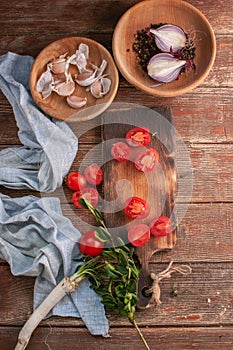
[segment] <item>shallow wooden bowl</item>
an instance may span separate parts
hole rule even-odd
[[[43,49],[36,58],[31,70],[30,79],[30,88],[32,96],[37,105],[48,115],[61,120],[78,121],[83,121],[95,118],[97,116],[106,110],[113,100],[117,92],[119,79],[118,76],[118,71],[111,55],[106,48],[97,42],[85,37],[65,37],[50,44]],[[67,103],[65,97],[60,96],[54,92],[47,98],[43,99],[40,93],[36,91],[36,84],[40,76],[46,69],[48,62],[67,52],[68,56],[69,56],[75,53],[80,43],[86,43],[89,47],[89,60],[87,61],[99,66],[104,58],[108,62],[107,66],[104,72],[111,80],[111,90],[102,98],[95,99],[90,92],[86,92],[86,87],[79,87],[76,83],[76,88],[74,93],[81,97],[87,97],[87,104],[83,107],[79,109],[72,109]],[[77,73],[77,69],[74,65],[71,69],[76,71],[72,73]]]
[[[113,37],[113,52],[116,64],[126,80],[137,88],[152,95],[163,97],[172,97],[183,94],[197,87],[206,77],[212,68],[216,54],[216,42],[214,32],[205,16],[197,9],[188,3],[180,0],[147,0],[138,3],[129,9],[120,19],[115,29]],[[136,59],[136,55],[132,48],[135,39],[134,37],[137,31],[150,26],[150,24],[158,24],[161,23],[167,23],[174,24],[181,27],[193,39],[196,50],[194,62],[196,65],[196,72],[185,73],[179,76],[178,80],[152,88],[156,81],[150,78],[142,69]]]

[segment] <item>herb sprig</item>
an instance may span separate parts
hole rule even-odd
[[[117,247],[113,242],[112,237],[106,226],[101,212],[96,208],[86,199],[82,197],[79,202],[83,207],[89,210],[100,225],[95,231],[95,234],[98,239],[104,242],[112,243],[111,247],[103,250],[100,256],[95,257],[83,256],[82,260],[85,263],[79,267],[76,273],[72,276],[74,281],[79,276],[84,276],[88,277],[92,287],[96,293],[102,296],[102,302],[105,307],[112,310],[121,316],[127,317],[132,324],[133,324],[140,336],[146,349],[150,350],[148,345],[135,320],[135,312],[138,299],[137,294],[137,289],[139,274],[140,272],[138,267],[136,266],[134,258],[134,248],[127,246],[121,237],[117,237],[114,243],[117,242]]]

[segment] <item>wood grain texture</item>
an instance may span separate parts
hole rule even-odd
[[[123,350],[142,350],[142,345],[135,331],[131,328],[114,328],[112,329],[110,338],[94,337],[90,335],[87,331],[79,328],[69,328],[39,327],[36,331],[27,349],[30,350],[47,350],[49,345],[50,349],[63,350],[64,348],[76,350],[91,350],[94,348],[104,350],[119,350],[119,348]],[[184,328],[178,328],[166,329],[157,327],[156,329],[143,328],[142,331],[150,346],[151,350],[173,350],[175,345],[177,349],[188,350],[220,350],[227,350],[232,343],[233,339],[232,334],[233,328],[229,327],[225,328],[214,327],[206,328],[187,328],[184,332]],[[0,334],[1,341],[0,350],[12,350],[16,342],[19,328],[0,327]]]
[[[232,174],[233,146],[231,143],[227,144],[201,144],[193,143],[189,145],[187,143],[187,150],[190,155],[191,164],[191,168],[186,168],[187,162],[182,163],[182,154],[180,159],[179,170],[177,174],[178,178],[178,183],[185,180],[188,184],[184,186],[180,186],[178,193],[179,197],[178,202],[193,202],[191,203],[199,202],[232,202],[233,194],[233,189],[231,185]],[[89,164],[90,158],[101,165],[102,157],[99,148],[93,148],[94,144],[80,144],[78,153],[75,161],[72,166],[71,170],[75,170],[82,169]],[[71,203],[71,191],[65,186],[60,188],[50,195],[59,197],[62,202],[67,202]],[[21,190],[18,192],[4,188],[2,188],[2,192],[10,195],[14,197],[26,195],[29,191]],[[30,193],[40,196],[41,195],[32,191]],[[189,183],[194,187],[187,187]]]
[[[161,289],[161,306],[141,311],[136,311],[136,319],[141,328],[146,326],[150,328],[160,326],[169,327],[178,327],[193,326],[197,327],[210,325],[213,326],[226,326],[231,324],[233,315],[231,285],[229,281],[232,276],[233,263],[205,263],[195,262],[189,264],[192,269],[192,274],[187,276],[181,276],[178,274],[173,274],[171,279],[163,280],[160,285]],[[1,325],[14,326],[22,326],[32,312],[32,290],[34,278],[16,277],[12,277],[8,266],[0,266],[1,278],[3,287],[8,284],[8,288],[7,293],[1,294],[1,306],[0,313]],[[83,327],[83,323],[80,319],[56,317],[52,317],[41,322],[43,326],[67,327],[74,326]],[[128,320],[108,311],[107,315],[109,319],[111,327],[130,326]],[[163,270],[167,267],[167,263],[162,263],[158,262],[150,265],[150,270],[157,273]],[[171,293],[174,285],[178,292],[178,297],[172,297]],[[12,298],[16,301],[12,304]],[[175,261],[174,266],[179,264]]]
[[[115,99],[117,103],[134,103],[151,108],[158,107],[172,107],[174,125],[179,135],[184,141],[191,159],[193,174],[193,190],[190,204],[187,193],[181,191],[177,208],[182,218],[180,223],[176,246],[170,251],[157,253],[151,257],[149,266],[156,272],[163,270],[172,259],[176,264],[190,264],[193,274],[183,277],[177,274],[173,275],[171,279],[162,281],[162,307],[136,313],[137,320],[152,350],[194,349],[201,350],[226,350],[231,348],[233,341],[232,287],[233,255],[233,195],[232,189],[233,99],[233,38],[232,1],[208,0],[187,0],[190,4],[196,6],[207,18],[215,31],[217,46],[217,53],[214,65],[208,76],[199,87],[190,92],[175,98],[156,98],[140,91],[131,85],[120,75],[119,89]],[[2,0],[0,6],[0,28],[1,33],[0,54],[4,54],[10,51],[35,57],[48,44],[63,37],[74,36],[84,36],[97,41],[111,51],[112,35],[118,20],[122,14],[140,0],[81,0],[31,1],[27,0],[11,1]],[[43,321],[33,336],[29,345],[28,350],[56,349],[68,348],[85,350],[93,348],[107,350],[129,349],[142,350],[141,343],[135,331],[126,320],[108,312],[112,337],[108,339],[91,336],[80,319],[55,317]],[[15,277],[11,275],[8,264],[0,260],[1,287],[0,298],[0,350],[13,350],[20,328],[29,316],[32,310],[34,278],[25,277]],[[71,170],[88,163],[84,156],[102,141],[102,129],[98,119],[90,122],[70,125],[79,139],[79,151]],[[20,145],[12,109],[4,96],[0,91],[0,149]],[[63,212],[82,233],[89,225],[96,225],[91,216],[71,205],[71,192],[65,187],[51,194],[61,199]],[[183,179],[190,181],[191,172],[184,161],[178,173],[178,182]],[[29,194],[41,195],[30,191],[13,191],[0,187],[0,191],[13,197],[18,197]],[[174,283],[179,293],[176,298],[172,298],[170,293]],[[101,154],[97,152],[95,156],[97,161],[101,161]]]
[[[150,205],[150,212],[148,217],[142,220],[136,220],[137,223],[143,223],[149,225],[151,220],[161,215],[171,217],[172,223],[176,222],[176,217],[173,211],[174,207],[174,199],[176,188],[176,173],[174,156],[175,152],[175,135],[172,124],[173,118],[170,110],[166,109],[154,110],[161,113],[147,117],[146,112],[142,109],[131,110],[133,111],[116,111],[117,115],[113,118],[114,124],[108,123],[104,123],[104,130],[103,135],[106,146],[104,150],[107,161],[112,147],[117,141],[123,141],[126,134],[132,128],[141,124],[153,133],[156,129],[157,134],[152,139],[148,147],[154,148],[159,153],[159,162],[156,168],[152,172],[142,173],[135,168],[133,161],[142,150],[137,148],[131,148],[130,153],[131,161],[127,162],[119,162],[115,160],[111,160],[104,163],[104,198],[107,202],[105,216],[106,223],[113,235],[119,235],[123,237],[124,241],[128,241],[127,232],[135,223],[135,221],[129,219],[123,212],[124,204],[130,197],[135,196],[143,199]],[[164,237],[151,237],[147,244],[136,248],[136,254],[141,265],[140,277],[138,287],[139,301],[137,306],[145,307],[148,303],[148,299],[143,296],[143,287],[151,285],[151,280],[149,276],[148,265],[151,256],[158,251],[172,249],[176,241],[176,227],[172,233]]]

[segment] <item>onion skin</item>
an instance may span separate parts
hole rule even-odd
[[[166,83],[168,83],[174,81],[179,76],[180,72],[182,69],[186,64],[186,60],[182,60],[175,58],[172,54],[168,53],[161,53],[153,56],[150,60],[147,67],[148,73],[149,76],[153,79],[159,82]]]

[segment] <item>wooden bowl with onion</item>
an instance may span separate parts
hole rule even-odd
[[[212,28],[205,16],[196,8],[187,2],[179,0],[146,0],[138,3],[125,12],[118,22],[113,35],[113,53],[115,61],[120,71],[127,81],[142,91],[155,96],[164,97],[172,97],[183,94],[197,87],[208,75],[214,63],[216,52],[216,42],[214,33]],[[171,24],[180,28],[191,38],[195,49],[195,54],[193,60],[193,66],[187,70],[180,73],[178,78],[168,83],[154,80],[148,74],[147,70],[140,64],[133,46],[136,40],[135,36],[137,32],[142,30],[151,26],[151,24],[160,25]]]
[[[119,80],[118,73],[114,60],[108,50],[103,46],[97,42],[91,39],[83,37],[66,37],[51,43],[42,50],[36,58],[32,67],[30,77],[30,88],[32,96],[35,102],[41,109],[44,112],[50,116],[60,120],[73,121],[84,121],[92,119],[104,112],[112,102],[117,92]],[[62,61],[66,61],[71,57],[79,50],[80,45],[89,48],[88,57],[86,60],[86,66],[81,67],[83,70],[80,75],[79,65],[66,63],[66,73],[58,71],[55,75],[51,69],[57,63],[57,67],[61,66]],[[82,78],[86,74],[95,78],[90,81],[97,81],[99,85],[98,87],[98,95],[91,93],[93,84],[80,86],[76,81]],[[45,83],[42,77],[43,85],[38,88],[38,82],[44,72],[48,73],[50,78],[52,72],[53,78]],[[102,93],[100,79],[105,80],[107,87],[105,93]],[[66,83],[68,74],[71,81],[69,87]],[[105,60],[105,65],[101,72],[98,70],[104,62]],[[51,91],[47,95],[48,86]],[[73,102],[69,105],[67,101]],[[96,87],[92,91],[96,91]],[[71,93],[71,96],[66,95]]]

